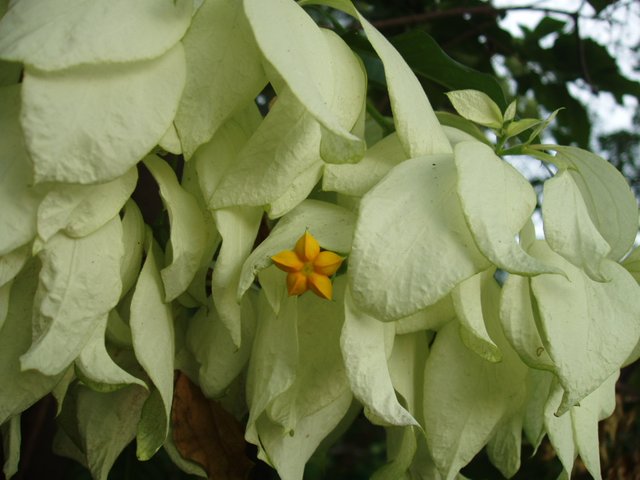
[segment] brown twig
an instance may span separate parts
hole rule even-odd
[[[480,15],[497,16],[511,11],[524,10],[541,12],[547,14],[556,14],[565,16],[582,18],[597,19],[597,17],[584,15],[580,15],[580,9],[574,12],[559,9],[543,7],[538,7],[534,5],[526,5],[500,8],[496,8],[491,5],[480,5],[482,6],[464,7],[459,7],[438,11],[433,11],[381,20],[371,22],[376,28],[381,30],[389,28],[414,25],[441,18],[460,16],[467,14],[471,15],[475,14]]]

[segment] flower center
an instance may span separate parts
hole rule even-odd
[[[302,266],[301,273],[302,273],[306,276],[307,276],[311,275],[314,271],[314,268],[312,262],[305,262],[303,268]]]

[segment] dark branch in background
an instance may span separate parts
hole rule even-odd
[[[481,34],[486,34],[487,29],[495,24],[491,21],[486,22],[482,23],[471,29],[467,30],[463,33],[459,35],[447,42],[442,44],[442,46],[445,50],[453,47],[464,41],[477,36]],[[489,37],[489,35],[486,36]]]
[[[482,5],[484,6],[464,7],[460,7],[439,11],[435,11],[375,21],[371,23],[378,29],[382,29],[405,26],[409,26],[427,22],[436,19],[450,17],[461,16],[467,14],[475,14],[493,16],[499,16],[511,11],[523,10],[541,12],[547,14],[555,14],[567,16],[573,18],[580,18],[596,20],[601,19],[597,16],[584,15],[580,14],[581,6],[574,12],[559,9],[543,7],[538,7],[534,5],[528,5],[496,8],[491,5]]]
[[[578,55],[580,67],[583,77],[586,82],[593,93],[597,93],[598,89],[593,82],[590,75],[588,66],[587,61],[584,42],[580,34],[579,19],[577,15],[573,16],[574,28],[574,33],[576,37],[576,41],[578,49]]]

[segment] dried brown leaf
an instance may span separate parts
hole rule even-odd
[[[171,419],[172,423],[173,439],[179,453],[186,459],[201,465],[208,475],[209,480],[245,480],[254,463],[247,457],[243,429],[239,422],[217,402],[207,399],[197,385],[193,384],[185,374],[178,372],[175,384]]]

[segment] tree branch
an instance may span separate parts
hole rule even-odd
[[[492,16],[498,16],[508,12],[521,10],[541,12],[547,14],[556,14],[566,16],[593,19],[599,19],[594,16],[580,15],[580,8],[575,12],[559,9],[544,7],[538,7],[534,5],[528,5],[508,7],[496,8],[491,5],[480,5],[482,6],[464,7],[458,7],[446,10],[425,12],[423,13],[375,21],[371,23],[379,30],[396,27],[413,25],[427,22],[435,19],[472,14]]]

